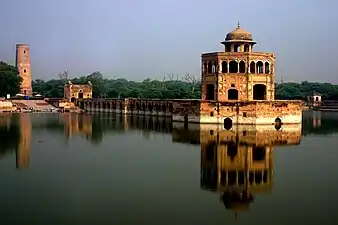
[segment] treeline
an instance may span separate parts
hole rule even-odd
[[[195,77],[189,74],[179,77],[171,75],[166,76],[163,80],[156,80],[146,79],[139,82],[133,81],[129,81],[125,79],[105,79],[100,72],[95,72],[90,75],[72,79],[70,79],[73,84],[87,84],[90,80],[93,85],[93,97],[100,97],[115,98],[122,97],[147,98],[170,99],[184,99],[188,98],[193,99],[201,99],[201,82]],[[280,83],[275,85],[275,98],[285,100],[306,100],[306,97],[311,95],[316,92],[322,95],[324,100],[338,100],[338,85],[334,85],[329,83],[319,83],[304,81],[300,83]],[[67,72],[59,75],[60,79],[47,81],[39,80],[33,81],[33,90],[47,97],[63,97],[63,86],[67,80],[68,75]]]
[[[53,97],[62,98],[64,85],[70,80],[74,84],[87,84],[89,80],[93,85],[93,97],[122,98],[126,97],[143,98],[174,99],[201,99],[201,83],[199,78],[188,73],[181,76],[168,75],[164,76],[162,80],[153,80],[149,78],[139,82],[135,81],[131,81],[124,79],[107,79],[99,72],[95,72],[89,75],[70,79],[67,71],[58,75],[58,78],[46,81],[39,79],[32,81],[33,91],[40,94],[45,97]],[[338,85],[334,85],[329,83],[317,83],[304,81],[300,83],[280,83],[275,85],[275,95],[276,99],[290,99],[306,100],[306,96],[312,95],[313,91],[321,94],[325,100],[338,100]],[[0,61],[0,97],[4,97],[7,93],[12,96],[18,93],[21,80],[17,68]]]

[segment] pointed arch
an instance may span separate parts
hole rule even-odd
[[[240,61],[239,66],[239,73],[245,73],[246,71],[246,63],[244,61]]]
[[[222,73],[228,73],[228,65],[227,61],[223,61],[221,65],[222,67]]]
[[[235,61],[230,61],[229,66],[229,73],[238,73],[238,63]]]

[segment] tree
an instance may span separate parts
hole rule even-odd
[[[4,62],[0,61],[0,96],[6,96],[7,94],[14,95],[18,94],[20,91],[20,87],[22,80],[22,79],[17,68]]]

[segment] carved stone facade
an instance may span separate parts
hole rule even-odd
[[[202,100],[231,101],[242,101],[263,100],[274,101],[274,83],[275,61],[275,56],[273,53],[253,52],[253,46],[257,43],[253,41],[251,34],[238,26],[235,30],[227,34],[225,41],[221,42],[225,47],[225,52],[220,52],[208,53],[202,54]]]
[[[17,44],[16,47],[16,66],[22,79],[22,81],[20,89],[20,94],[22,94],[26,96],[31,96],[32,94],[32,81],[31,68],[30,51],[29,46],[26,44]]]
[[[64,98],[71,102],[76,102],[77,99],[91,99],[92,97],[92,85],[89,81],[87,85],[80,85],[72,84],[72,82],[70,80],[64,87]]]

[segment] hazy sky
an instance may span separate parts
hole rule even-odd
[[[0,12],[1,29],[0,38],[0,60],[15,64],[15,43],[28,43],[31,50],[33,79],[48,79],[57,78],[58,73],[67,69],[72,77],[86,75],[97,70],[101,71],[106,77],[122,77],[128,79],[141,80],[148,77],[161,79],[167,73],[183,74],[188,72],[200,77],[200,56],[202,52],[222,51],[221,43],[227,32],[236,28],[238,19],[243,29],[250,31],[257,43],[255,51],[270,51],[276,53],[276,80],[283,76],[283,81],[298,81],[302,80],[330,82],[338,83],[338,17],[337,13],[338,1],[332,0],[232,0],[69,0],[2,0]]]

